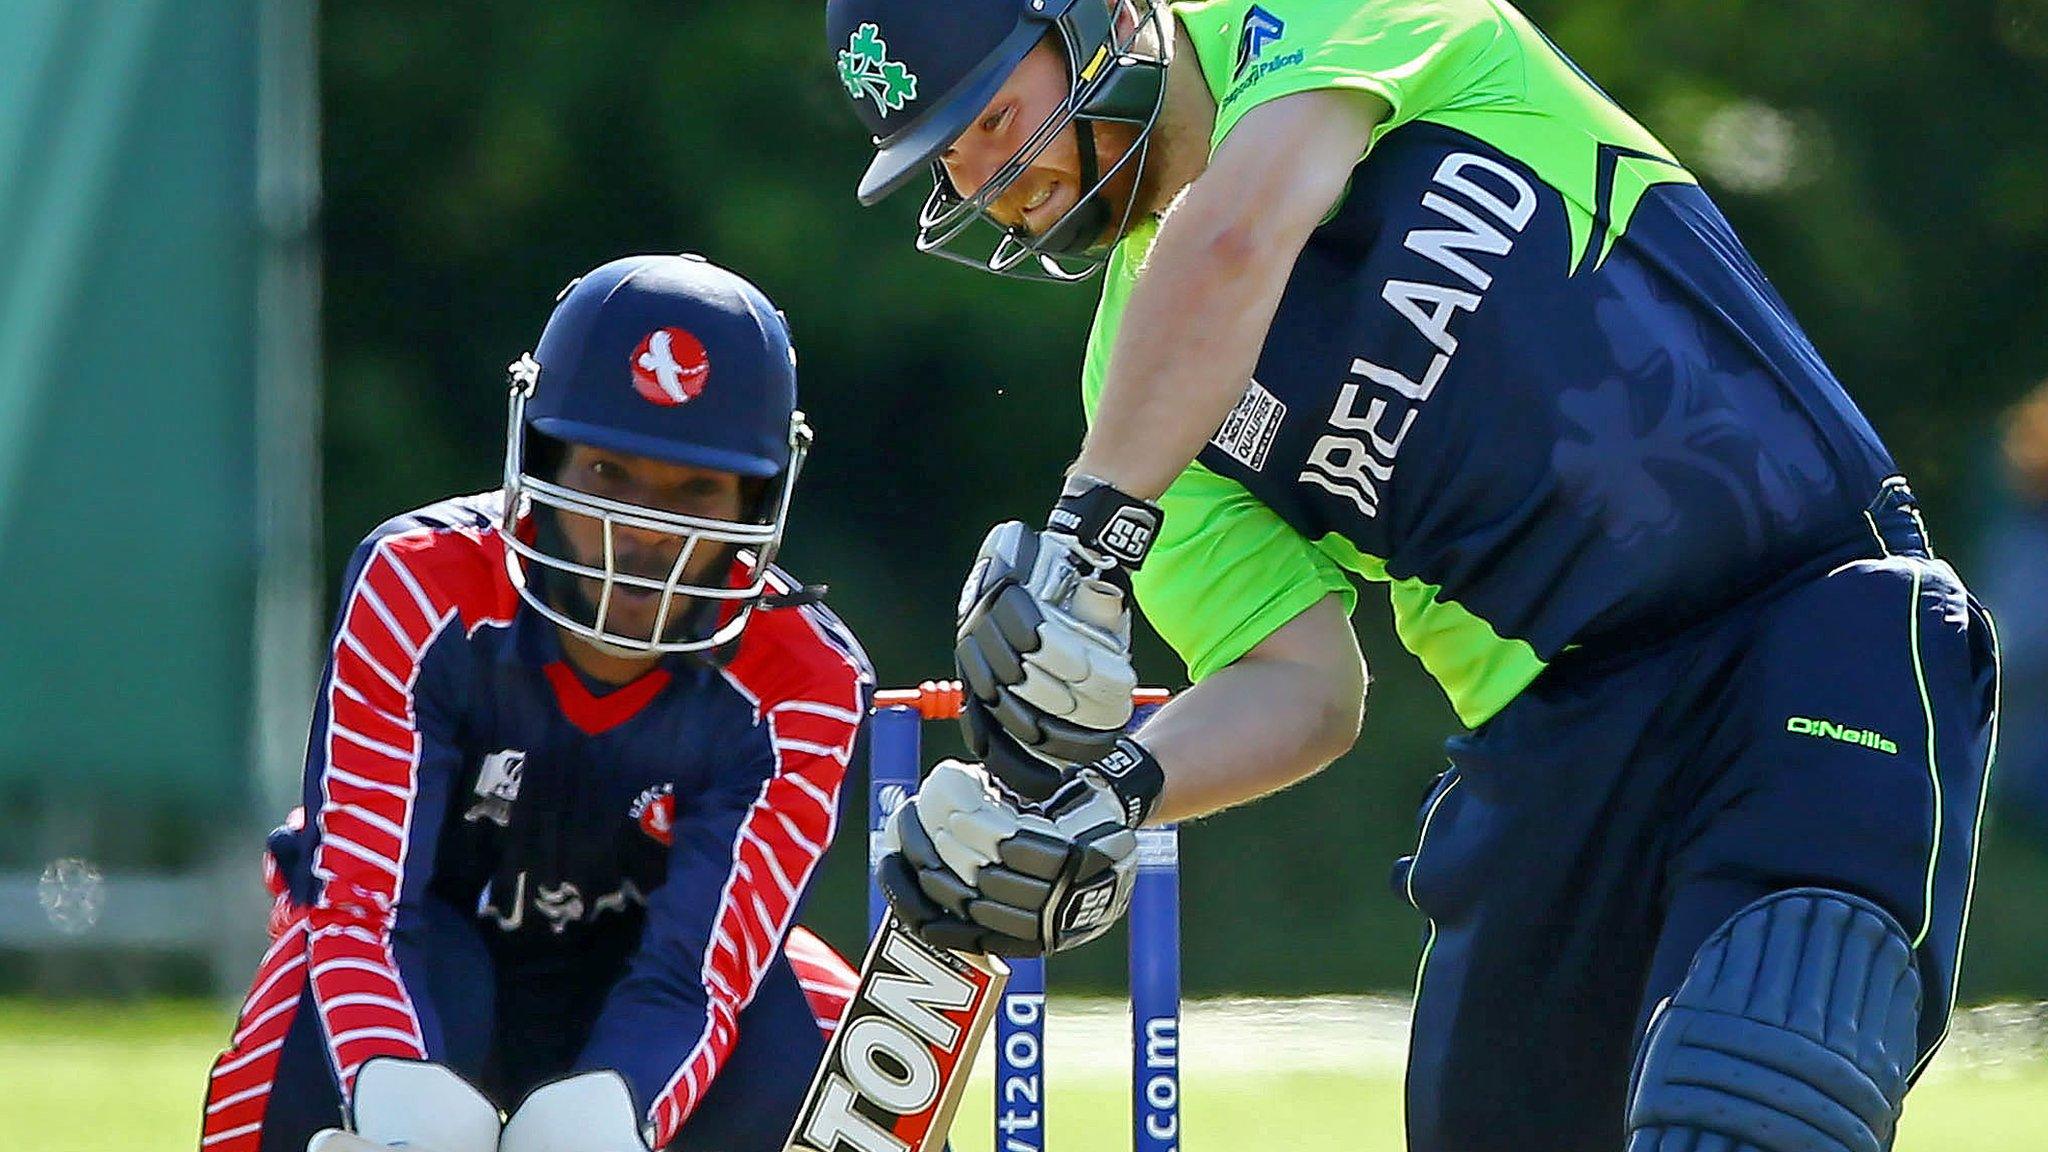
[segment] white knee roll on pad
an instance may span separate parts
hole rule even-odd
[[[381,1057],[367,1061],[358,1073],[350,1111],[353,1133],[376,1147],[403,1147],[424,1152],[497,1152],[500,1123],[499,1109],[476,1088],[448,1067],[436,1063]]]
[[[649,1152],[630,1090],[617,1071],[596,1071],[552,1082],[532,1090],[507,1122],[497,1152]]]

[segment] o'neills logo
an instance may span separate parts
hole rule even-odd
[[[1831,739],[1872,749],[1888,755],[1897,755],[1898,745],[1875,731],[1844,726],[1828,720],[1794,716],[1787,719],[1786,730],[1791,733]]]
[[[942,1147],[954,1112],[965,1089],[969,1066],[1009,973],[999,960],[934,949],[892,918],[885,921],[863,965],[859,982],[793,1128],[786,1152],[928,1152]]]

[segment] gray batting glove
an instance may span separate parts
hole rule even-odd
[[[1090,774],[1075,777],[1044,805],[1024,810],[1006,795],[980,765],[947,759],[936,766],[913,797],[900,806],[886,823],[878,878],[898,919],[934,946],[999,955],[1037,955],[1071,948],[1103,934],[1127,909],[1135,879],[1137,842],[1122,802],[1101,779]]]
[[[960,597],[955,663],[967,691],[961,718],[970,749],[1006,785],[1030,800],[1047,798],[1065,779],[1067,767],[1106,756],[1131,717],[1136,678],[1130,656],[1129,572],[1140,566],[1160,523],[1160,510],[1090,477],[1071,479],[1045,530],[1035,532],[1015,520],[998,526],[986,537]]]

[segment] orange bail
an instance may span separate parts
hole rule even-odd
[[[924,720],[944,720],[957,719],[961,709],[963,688],[958,680],[922,681],[916,688],[878,690],[875,696],[875,708],[904,707],[915,709]],[[1168,702],[1172,694],[1168,689],[1140,687],[1132,693],[1134,707],[1159,706]]]

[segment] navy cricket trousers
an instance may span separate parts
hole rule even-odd
[[[1997,657],[1990,621],[1947,564],[1929,556],[1915,519],[1897,509],[1874,519],[1871,554],[1645,649],[1601,656],[1567,652],[1495,719],[1449,744],[1450,768],[1425,802],[1415,857],[1396,873],[1397,885],[1430,921],[1418,982],[1406,1098],[1410,1152],[1607,1152],[1623,1147],[1630,1071],[1652,1010],[1679,987],[1699,946],[1724,920],[1757,898],[1792,887],[1819,886],[1861,895],[1888,910],[1914,941],[1925,995],[1918,1036],[1922,1067],[1946,1031],[1973,879],[1976,837],[1995,730]]]

